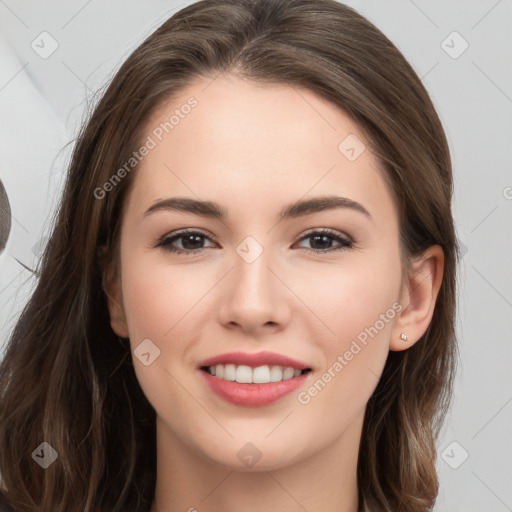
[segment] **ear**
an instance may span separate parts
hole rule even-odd
[[[421,257],[413,261],[410,273],[403,283],[400,302],[403,307],[392,330],[390,344],[390,350],[399,351],[407,349],[419,340],[426,331],[432,319],[435,305],[442,281],[444,266],[444,253],[439,244],[428,248]],[[401,335],[405,333],[406,339]]]
[[[107,249],[103,246],[100,250],[100,256],[102,272],[102,283],[103,289],[106,295],[110,319],[110,323],[113,330],[119,337],[125,338],[129,337],[125,313],[123,304],[121,282],[118,261],[107,261]]]

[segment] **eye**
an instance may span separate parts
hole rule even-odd
[[[205,240],[211,240],[207,235],[198,231],[184,230],[169,236],[167,236],[161,239],[156,245],[156,247],[161,247],[165,250],[178,254],[183,254],[198,253],[205,248],[203,245]]]
[[[185,254],[200,253],[203,249],[216,246],[214,245],[204,246],[205,241],[212,241],[211,237],[202,232],[191,230],[183,230],[172,235],[163,237],[155,246],[176,254]],[[310,252],[319,253],[324,253],[353,248],[353,243],[348,237],[344,236],[337,232],[329,229],[318,230],[312,231],[302,237],[299,242],[310,240],[311,248],[303,247]],[[337,242],[337,246],[332,247],[333,242]]]
[[[308,250],[315,253],[321,253],[332,252],[347,249],[353,249],[353,242],[348,238],[335,231],[328,229],[311,231],[300,239],[299,241],[310,240],[310,244],[314,247],[309,248],[305,247]],[[332,247],[332,241],[338,242],[337,246]]]

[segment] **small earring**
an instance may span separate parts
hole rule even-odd
[[[400,339],[404,341],[407,341],[408,338],[406,334],[402,332],[400,335]]]

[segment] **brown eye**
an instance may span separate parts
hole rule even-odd
[[[353,246],[353,242],[347,238],[331,230],[317,230],[309,233],[301,238],[300,241],[306,240],[310,240],[311,248],[305,247],[305,248],[316,253],[323,253],[352,248]],[[332,247],[333,242],[339,244]]]
[[[199,253],[201,251],[205,248],[204,242],[211,239],[206,234],[196,231],[182,231],[169,236],[164,237],[157,245],[165,250],[179,254]]]

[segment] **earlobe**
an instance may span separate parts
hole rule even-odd
[[[106,290],[107,302],[109,311],[110,319],[110,323],[113,330],[119,337],[123,338],[127,338],[129,337],[124,309],[121,298],[116,297],[112,297]]]
[[[430,247],[416,260],[412,264],[412,268],[408,277],[404,282],[400,303],[404,306],[391,332],[390,350],[397,351],[405,350],[417,342],[426,331],[432,319],[436,302],[443,278],[444,260],[444,254],[442,248],[438,245]]]
[[[118,271],[115,269],[113,264],[107,264],[103,267],[102,286],[106,296],[110,319],[110,323],[113,330],[119,337],[125,338],[129,337],[125,313],[122,298],[122,289]]]

